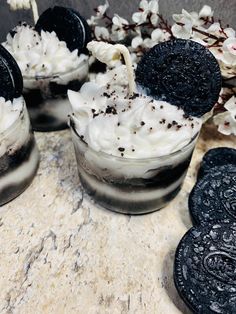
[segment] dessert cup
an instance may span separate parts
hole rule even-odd
[[[67,95],[68,88],[77,91],[78,91],[83,83],[86,81],[88,73],[88,61],[85,59],[78,69],[73,70],[67,73],[57,74],[50,76],[39,76],[31,77],[23,76],[24,82],[24,88],[23,93],[29,113],[33,129],[37,131],[50,131],[61,130],[67,128],[68,115],[70,111],[69,101]]]
[[[22,193],[31,183],[36,173],[39,162],[39,153],[31,127],[28,114],[23,97],[22,96],[23,108],[15,122],[3,132],[0,133],[0,206],[10,201]]]
[[[168,155],[154,158],[146,158],[140,159],[120,157],[115,156],[102,152],[97,152],[86,144],[76,131],[74,118],[72,114],[69,123],[72,134],[72,138],[74,145],[79,175],[83,188],[97,203],[110,210],[117,212],[128,214],[143,214],[155,211],[165,206],[177,195],[180,190],[188,169],[191,158],[198,137],[199,131],[190,142],[181,149]]]

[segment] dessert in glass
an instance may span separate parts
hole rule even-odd
[[[39,160],[39,153],[31,127],[27,110],[24,99],[21,95],[22,91],[23,82],[20,71],[11,55],[0,45],[0,67],[1,71],[0,84],[0,206],[12,200],[24,191],[31,183],[37,171]]]
[[[51,131],[64,129],[68,126],[67,122],[70,109],[67,93],[68,89],[78,91],[83,83],[87,80],[88,74],[88,56],[85,50],[86,45],[90,38],[90,30],[85,20],[75,11],[69,8],[60,7],[56,6],[48,9],[40,15],[38,19],[36,13],[34,14],[36,23],[33,28],[25,23],[19,25],[8,34],[6,40],[3,44],[6,49],[11,53],[17,62],[22,72],[24,83],[24,87],[23,94],[25,98],[31,121],[34,130],[41,131]]]
[[[144,84],[136,87],[133,74],[132,66],[128,51],[124,46],[118,45],[113,46],[105,43],[90,42],[87,47],[99,60],[108,64],[123,55],[126,65],[119,65],[106,74],[98,75],[97,82],[90,82],[83,85],[80,92],[68,91],[68,95],[74,112],[70,117],[70,124],[81,183],[87,193],[102,206],[113,211],[129,214],[143,214],[157,210],[167,205],[178,193],[184,180],[198,136],[202,123],[199,112],[191,114],[185,111],[179,106],[173,105],[167,101],[168,97],[152,97]],[[141,70],[138,64],[135,77],[139,80]],[[201,105],[198,110],[202,111]]]

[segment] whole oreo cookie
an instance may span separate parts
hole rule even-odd
[[[173,105],[182,108],[186,114],[199,117],[210,111],[218,99],[221,87],[221,72],[217,61],[211,52],[202,45],[190,40],[176,39],[161,43],[155,46],[146,53],[138,64],[136,72],[136,83],[147,92],[147,94],[155,98],[166,101]]]
[[[211,223],[228,219],[236,222],[236,165],[229,164],[227,165],[212,168],[201,180],[199,180],[193,188],[189,196],[189,208],[192,219],[194,224],[198,224]]]
[[[9,52],[1,45],[0,46],[0,97],[4,97],[6,101],[7,100],[13,100],[13,98],[16,98],[21,96],[23,88],[23,80],[21,72],[15,60]]]
[[[236,314],[236,223],[222,222],[223,223],[207,226],[200,226],[191,228],[185,235],[180,242],[176,251],[174,269],[174,279],[176,287],[181,297],[194,313],[203,314],[211,314],[215,313],[232,314]]]
[[[205,175],[214,167],[216,167],[228,164],[234,164],[236,167],[236,149],[225,147],[220,147],[218,148],[210,149],[203,157],[198,173],[198,179],[202,178]]]
[[[91,31],[85,19],[76,11],[72,9],[59,6],[55,6],[55,7],[47,9],[39,18],[35,26],[36,32],[37,30],[40,34],[41,30],[50,32],[54,31],[58,37],[61,41],[65,41],[69,50],[72,51],[78,49],[79,53],[84,49],[91,38]]]

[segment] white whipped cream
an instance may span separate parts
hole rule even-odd
[[[102,42],[94,41],[92,41],[87,44],[87,48],[91,51],[93,56],[97,58],[100,61],[107,64],[108,66],[112,66],[114,65],[114,61],[120,60],[121,56],[122,55],[124,59],[127,71],[129,90],[129,94],[131,97],[134,93],[136,88],[134,78],[134,74],[132,65],[132,61],[128,48],[125,46],[120,44],[116,44],[114,45]]]
[[[87,74],[87,70],[88,56],[81,54],[78,57],[78,51],[77,49],[72,52],[68,49],[65,42],[59,40],[55,32],[48,32],[42,31],[40,36],[31,26],[23,24],[14,28],[13,32],[15,32],[14,37],[9,33],[6,40],[3,45],[13,56],[16,60],[20,68],[24,78],[37,77],[48,77],[50,76],[66,74],[77,69],[82,68],[82,72],[78,74],[79,78],[84,78]]]
[[[7,101],[2,97],[0,97],[0,157],[7,152],[13,153],[17,150],[23,145],[27,142],[30,135],[30,124],[28,114],[23,97],[16,98],[12,101]]]
[[[14,124],[15,121],[19,118],[20,114],[23,109],[23,101],[22,97],[16,98],[15,98],[12,103],[9,99],[9,101],[7,101],[2,97],[0,97],[0,134],[6,131],[10,126]]]
[[[109,83],[102,86],[94,82],[85,83],[79,92],[68,91],[68,95],[74,112],[75,127],[77,132],[90,147],[96,151],[106,153],[115,156],[129,158],[146,158],[157,157],[170,154],[182,148],[189,143],[194,136],[199,132],[202,123],[201,119],[193,117],[186,117],[183,110],[171,105],[166,102],[154,100],[149,96],[137,94],[132,98],[127,97],[127,87],[126,83],[127,79],[123,81],[123,84],[117,84],[116,79],[122,77],[122,73],[121,68],[112,70],[113,78],[108,71]],[[106,82],[106,76],[102,75],[102,81]]]

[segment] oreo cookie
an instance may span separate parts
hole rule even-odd
[[[193,116],[200,117],[212,109],[218,99],[221,87],[221,72],[217,61],[211,52],[202,45],[190,40],[176,39],[161,43],[155,46],[146,53],[138,64],[136,71],[136,81],[139,86],[146,91],[147,94],[159,100],[163,100],[184,110],[186,114]]]
[[[212,168],[201,180],[199,180],[193,188],[189,196],[189,209],[192,220],[194,224],[202,224],[207,223],[207,224],[228,219],[236,222],[236,165],[229,164],[221,166]]]
[[[55,6],[55,7],[47,9],[39,18],[35,26],[36,31],[41,32],[42,30],[50,32],[54,31],[58,37],[61,41],[65,41],[69,50],[72,51],[78,48],[78,52],[81,53],[91,39],[91,31],[89,26],[84,18],[76,11],[72,9],[59,6]]]
[[[1,72],[0,79],[0,97],[4,97],[6,101],[7,100],[13,100],[13,98],[16,98],[21,96],[23,88],[23,80],[21,72],[15,60],[9,52],[1,45],[0,46],[0,74]]]
[[[176,251],[174,267],[174,279],[177,290],[184,301],[194,313],[203,314],[211,314],[215,313],[232,314],[236,312],[236,223],[224,222],[207,226],[200,226],[191,228],[185,235],[180,242]]]
[[[203,157],[198,173],[198,179],[202,178],[205,175],[214,167],[216,167],[228,164],[234,164],[236,167],[236,149],[225,147],[220,147],[218,148],[210,149]]]

